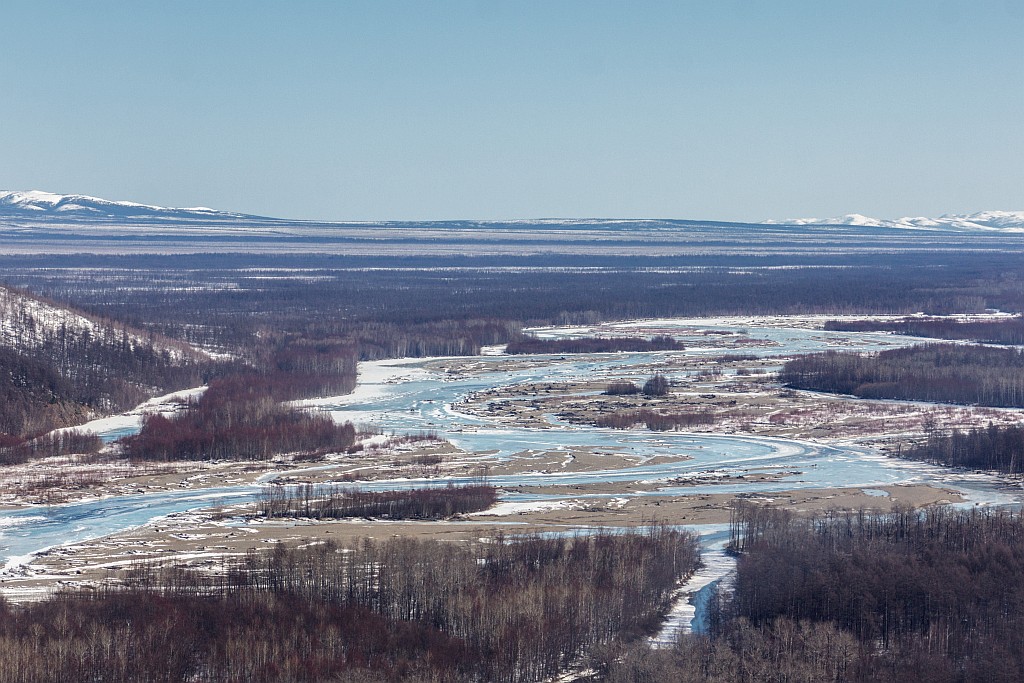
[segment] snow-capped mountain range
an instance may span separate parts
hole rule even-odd
[[[848,214],[843,216],[825,219],[810,218],[763,221],[765,224],[786,225],[839,225],[923,230],[988,231],[1015,232],[1024,232],[1024,211],[984,211],[971,214],[947,214],[937,218],[917,217],[907,217],[896,219],[879,219],[857,214]]]
[[[57,218],[96,220],[111,219],[137,219],[162,222],[229,221],[276,223],[281,220],[243,214],[220,211],[205,207],[171,208],[124,201],[114,201],[83,195],[64,195],[35,190],[31,191],[0,191],[0,219],[37,218]],[[794,226],[846,226],[951,232],[979,232],[1024,233],[1024,211],[984,211],[970,214],[947,214],[937,218],[919,217],[907,217],[895,219],[881,219],[855,214],[823,219],[815,218],[803,218],[761,221],[761,225]],[[652,221],[551,219],[493,222],[473,222],[483,228],[491,223],[507,226],[515,224],[553,227],[583,223],[587,225],[629,223],[644,224]],[[305,221],[286,221],[301,224]]]
[[[29,191],[0,191],[0,217],[36,217],[48,215],[89,218],[145,218],[168,219],[231,219],[248,218],[244,215],[219,211],[204,207],[180,208],[170,208],[123,201],[113,201],[78,194],[64,195],[35,190]]]

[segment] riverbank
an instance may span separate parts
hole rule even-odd
[[[29,599],[54,588],[88,586],[123,576],[136,563],[154,561],[215,569],[225,562],[277,542],[300,544],[399,535],[456,540],[487,537],[500,532],[565,530],[579,527],[639,525],[654,521],[691,525],[724,524],[737,500],[750,500],[803,513],[832,508],[875,510],[980,501],[945,483],[941,469],[899,464],[877,455],[876,447],[895,449],[902,440],[919,438],[926,420],[948,427],[1018,422],[1020,411],[869,401],[786,390],[775,384],[772,373],[789,354],[824,348],[875,349],[904,345],[913,341],[880,334],[826,333],[815,328],[821,319],[792,319],[782,328],[745,318],[684,324],[679,320],[613,324],[617,333],[672,334],[686,338],[686,351],[632,354],[411,359],[360,364],[360,384],[352,395],[297,402],[304,408],[329,412],[335,419],[379,426],[396,432],[365,437],[362,452],[331,455],[315,463],[298,461],[132,464],[122,462],[69,458],[35,462],[0,472],[0,501],[9,509],[118,497],[144,506],[148,496],[185,491],[227,490],[253,493],[261,483],[408,486],[450,478],[490,480],[501,489],[502,501],[492,510],[445,522],[262,520],[251,501],[211,509],[176,511],[102,538],[57,547],[21,560],[0,575],[0,589],[12,599]],[[593,427],[603,417],[643,410],[668,413],[699,412],[710,419],[685,433]],[[610,380],[640,381],[656,372],[666,374],[673,384],[665,397],[601,395]],[[997,490],[999,479],[979,485],[993,489],[979,500],[1003,501],[1015,494]]]
[[[125,579],[139,563],[155,563],[220,572],[252,550],[272,548],[277,542],[300,546],[331,541],[345,547],[367,539],[384,539],[399,536],[456,542],[492,537],[498,533],[514,534],[596,527],[629,527],[662,522],[683,525],[728,524],[733,504],[739,499],[787,509],[799,514],[831,509],[888,511],[892,505],[911,507],[957,502],[963,499],[955,492],[932,486],[886,486],[879,489],[821,489],[782,491],[768,495],[705,494],[689,497],[629,494],[608,498],[572,497],[546,502],[500,503],[490,510],[445,521],[423,521],[267,519],[259,515],[255,505],[247,504],[175,513],[143,526],[89,541],[51,548],[6,569],[0,579],[0,589],[9,600],[32,600],[54,589],[86,589],[107,581]],[[594,493],[577,491],[576,496]]]

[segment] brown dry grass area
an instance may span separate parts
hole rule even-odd
[[[831,509],[888,511],[894,505],[919,507],[962,500],[956,492],[920,485],[879,487],[887,497],[869,496],[863,490],[835,488],[794,490],[757,496],[748,494],[705,494],[683,497],[652,495],[631,495],[630,491],[614,498],[566,498],[565,508],[496,516],[481,513],[449,521],[432,522],[361,520],[265,520],[256,515],[253,505],[175,514],[149,526],[87,542],[55,548],[36,556],[31,563],[0,579],[0,590],[11,600],[29,600],[60,588],[88,588],[103,582],[121,580],[136,564],[153,562],[171,566],[188,566],[218,572],[250,550],[266,549],[279,542],[297,546],[332,541],[345,547],[366,538],[410,537],[457,542],[509,534],[591,527],[624,527],[663,522],[671,524],[727,524],[734,502],[741,499],[808,513]],[[575,487],[577,495],[599,492],[597,488]]]
[[[91,455],[51,457],[5,467],[0,472],[0,507],[8,509],[30,505],[63,503],[105,496],[124,495],[154,491],[179,490],[248,482],[256,477],[251,474],[266,471],[266,467],[256,463],[212,463],[200,462],[132,463],[119,458]]]
[[[66,456],[36,460],[3,468],[0,472],[0,509],[17,509],[27,505],[68,503],[104,497],[253,484],[261,477],[272,474],[284,482],[319,482],[385,478],[448,476],[454,473],[472,475],[483,473],[477,458],[472,458],[445,441],[436,440],[372,447],[354,454],[339,454],[313,462],[283,458],[271,461],[191,461],[135,463],[113,456]]]
[[[459,524],[430,522],[385,522],[364,520],[320,522],[309,520],[264,520],[255,515],[251,505],[170,515],[156,523],[91,541],[54,548],[35,556],[31,563],[8,572],[0,581],[0,590],[11,600],[30,600],[57,589],[91,587],[104,582],[117,581],[139,563],[156,563],[169,566],[187,566],[214,571],[223,570],[225,563],[243,556],[249,551],[269,548],[279,542],[295,545],[304,545],[331,540],[343,545],[364,538],[386,538],[396,535],[455,540],[467,540],[491,535],[488,522]]]
[[[878,487],[877,491],[885,491],[887,496],[871,496],[859,488],[804,489],[766,494],[702,494],[686,497],[649,495],[631,497],[628,492],[615,499],[568,499],[569,509],[520,513],[500,518],[537,526],[630,526],[659,521],[675,524],[711,524],[728,523],[733,504],[738,500],[755,501],[773,507],[782,507],[798,513],[809,513],[829,509],[890,511],[893,506],[920,507],[961,501],[961,496],[953,491],[922,485]],[[480,512],[473,519],[496,519]]]

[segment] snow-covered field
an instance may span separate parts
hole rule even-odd
[[[56,433],[74,430],[94,433],[109,441],[124,435],[135,432],[140,428],[144,415],[152,413],[170,414],[178,410],[181,404],[191,399],[196,399],[206,391],[206,387],[202,386],[174,392],[149,399],[127,412],[119,414],[95,419],[78,426],[55,430]]]

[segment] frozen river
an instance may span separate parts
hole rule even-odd
[[[463,374],[430,369],[430,360],[381,361],[362,364],[360,385],[352,395],[305,402],[312,407],[329,412],[336,420],[381,425],[396,433],[433,431],[468,452],[491,453],[496,460],[510,459],[523,452],[565,452],[567,457],[575,449],[584,448],[597,453],[629,454],[639,463],[632,467],[577,473],[536,473],[489,477],[496,486],[545,486],[621,482],[658,482],[681,479],[714,477],[724,479],[753,469],[770,476],[765,480],[662,488],[650,495],[790,491],[804,488],[859,487],[872,491],[878,487],[897,484],[939,484],[959,490],[971,504],[1014,504],[1022,498],[1017,491],[1005,487],[994,477],[888,458],[871,449],[850,445],[839,446],[752,436],[608,429],[564,424],[550,416],[550,428],[515,427],[458,411],[457,406],[468,395],[508,385],[645,378],[651,371],[646,367],[658,362],[666,353],[603,354],[578,361],[571,356],[528,357],[543,361],[526,368],[506,370],[508,356],[485,356],[472,359],[483,367]],[[745,346],[740,352],[772,357],[831,349],[882,350],[922,340],[883,334],[847,333],[784,327],[749,328],[744,326],[716,324],[714,330],[735,333],[764,344]],[[693,327],[700,321],[657,321],[643,324],[660,331],[669,330],[688,345],[684,354],[718,356],[728,352],[719,347],[700,347],[707,336]],[[547,335],[588,332],[586,328],[545,329]],[[688,459],[646,464],[661,456],[686,455]],[[530,494],[521,498],[538,499],[544,494]]]
[[[329,412],[337,420],[373,424],[395,433],[432,431],[468,452],[489,453],[497,460],[513,458],[520,452],[570,452],[573,448],[634,456],[635,466],[579,473],[536,473],[490,477],[495,486],[539,486],[599,483],[665,482],[666,487],[649,494],[631,492],[629,496],[648,495],[753,492],[764,494],[805,488],[858,487],[870,492],[881,486],[906,483],[937,484],[960,491],[971,505],[1017,504],[1022,498],[1020,491],[1006,487],[997,478],[886,458],[871,449],[742,436],[603,429],[565,425],[554,419],[552,428],[522,428],[459,412],[458,404],[475,393],[509,385],[603,379],[642,379],[664,354],[634,353],[585,357],[539,356],[528,367],[506,368],[508,357],[496,355],[471,359],[480,365],[471,372],[444,372],[425,359],[361,363],[359,388],[351,395],[305,402],[310,408]],[[151,522],[174,512],[252,500],[259,490],[258,485],[203,490],[135,495],[0,513],[0,564],[12,564],[48,547],[94,538]],[[686,354],[715,356],[728,352],[707,342],[706,327],[751,341],[742,348],[728,351],[771,356],[834,349],[879,350],[918,341],[884,334],[842,333],[784,326],[750,327],[734,321],[653,321],[602,327],[601,333],[630,328],[675,335],[687,345]],[[762,481],[670,486],[669,480],[732,476],[753,469],[768,476]],[[704,577],[713,583],[728,571],[728,563],[720,558],[721,533],[707,529],[705,546],[714,554],[717,574]],[[589,333],[586,328],[550,328],[538,332],[554,337]],[[505,500],[524,502],[566,497],[552,494],[514,494]],[[367,488],[393,488],[417,485],[415,481],[376,482]],[[686,460],[653,461],[663,455],[690,456]],[[108,436],[126,431],[123,423],[114,423]],[[680,618],[691,619],[693,614],[682,611]]]

